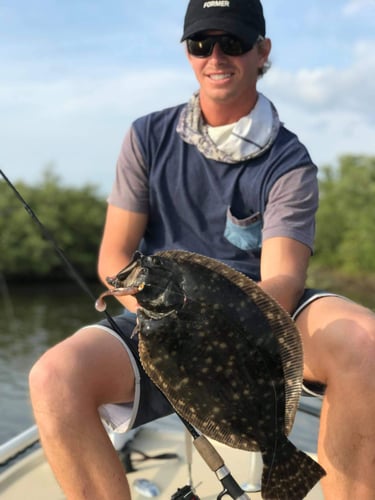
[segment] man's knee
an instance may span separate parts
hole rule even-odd
[[[373,380],[373,369],[375,361],[375,315],[368,315],[361,319],[353,328],[351,340],[347,346],[347,354],[349,362],[349,366],[360,376],[370,376]]]
[[[369,371],[373,371],[375,352],[375,317],[374,313],[351,302],[344,301],[341,299],[333,298],[326,300],[318,300],[303,312],[297,320],[297,325],[303,334],[306,369],[305,375],[308,379],[321,381],[327,384],[335,380],[354,380],[358,377],[366,378]]]
[[[134,396],[134,374],[128,353],[118,340],[97,328],[85,328],[75,334],[49,350],[36,362],[31,371],[29,378],[31,398],[35,411],[35,405],[41,403],[45,405],[55,405],[64,406],[62,411],[67,412],[97,407],[108,402],[116,402],[131,401]]]
[[[335,377],[340,377],[347,384],[351,384],[356,385],[359,391],[361,387],[368,386],[373,384],[373,368],[375,361],[375,315],[369,314],[369,315],[364,314],[347,320],[345,324],[343,322],[341,336],[336,334],[334,345],[330,346],[330,373]]]
[[[68,373],[66,360],[61,349],[60,344],[50,349],[39,358],[33,366],[29,374],[29,384],[31,399],[33,404],[41,400],[48,401],[48,399],[57,399],[59,394],[61,394],[62,385],[66,383],[66,377],[70,374]]]
[[[85,358],[84,346],[75,340],[76,336],[74,335],[47,350],[36,362],[32,368],[29,375],[29,385],[31,398],[33,405],[37,402],[59,404],[60,401],[65,401],[72,396],[79,396],[87,367],[87,362]]]

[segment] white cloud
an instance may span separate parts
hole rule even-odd
[[[348,153],[375,155],[374,141],[375,133],[375,117],[374,113],[375,91],[373,80],[375,73],[375,41],[362,41],[353,46],[352,63],[345,68],[323,67],[312,69],[301,69],[294,73],[277,67],[272,68],[261,83],[262,89],[275,103],[280,111],[281,119],[286,122],[286,126],[296,132],[307,146],[316,162],[320,164],[334,162],[338,156]]]
[[[363,42],[356,44],[353,50],[353,60],[350,66],[344,68],[324,67],[312,69],[302,69],[294,73],[275,67],[265,76],[264,85],[267,90],[277,95],[279,99],[288,101],[291,105],[305,109],[310,112],[318,112],[333,111],[338,113],[345,112],[352,112],[358,114],[365,123],[374,123],[374,116],[372,103],[375,102],[375,88],[371,75],[375,75],[375,41]]]
[[[186,100],[197,86],[190,71],[167,69],[132,70],[128,69],[116,77],[110,71],[108,77],[67,78],[54,81],[10,81],[0,83],[0,107],[7,119],[0,121],[0,135],[2,139],[0,166],[14,178],[22,178],[28,182],[38,181],[45,165],[51,162],[56,164],[56,172],[68,183],[81,184],[91,181],[103,185],[103,191],[107,192],[111,184],[114,172],[114,166],[124,134],[133,119],[145,113]]]

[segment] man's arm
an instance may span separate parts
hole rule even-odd
[[[98,266],[98,273],[102,282],[107,286],[106,277],[115,275],[130,262],[133,255],[137,249],[145,231],[148,217],[147,214],[128,211],[109,204],[108,206],[105,225],[99,253]],[[125,297],[118,297],[118,300],[129,310],[134,312],[136,308],[136,298],[127,296]]]
[[[261,281],[259,285],[274,298],[290,313],[295,309],[296,305],[304,290],[307,273],[308,262],[311,254],[310,248],[294,239],[283,237],[275,237],[263,241],[261,261]]]

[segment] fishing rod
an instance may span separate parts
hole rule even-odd
[[[26,211],[30,216],[35,224],[37,225],[41,232],[43,237],[50,242],[71,276],[79,285],[86,294],[95,302],[96,298],[94,294],[70,261],[62,249],[61,249],[56,240],[47,228],[42,223],[33,210],[20,193],[1,168],[0,173],[3,178],[16,197],[21,203]],[[112,328],[119,334],[121,338],[124,338],[121,330],[111,315],[107,311],[103,311]]]
[[[217,498],[219,500],[226,495],[230,495],[233,500],[250,500],[249,498],[233,477],[221,457],[206,437],[198,433],[194,427],[180,415],[176,412],[177,415],[192,436],[194,446],[210,468],[214,472],[224,488]],[[96,297],[70,261],[53,236],[39,219],[33,210],[10,180],[5,174],[1,168],[0,173],[3,178],[16,197],[21,203],[26,211],[40,230],[44,238],[50,242],[72,277],[95,303]],[[112,316],[104,309],[104,313],[114,331],[125,341],[124,334]],[[131,343],[129,346],[134,355],[137,356]]]
[[[199,433],[193,426],[180,415],[177,413],[180,419],[192,436],[194,446],[209,467],[215,474],[221,483],[224,489],[218,496],[216,500],[221,500],[224,496],[229,495],[232,499],[241,500],[251,500],[233,477],[229,470],[225,464],[223,459],[205,435]]]

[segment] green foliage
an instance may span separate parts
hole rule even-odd
[[[338,166],[327,166],[322,169],[320,180],[320,205],[317,215],[317,228],[315,254],[313,261],[313,269],[328,269],[339,273],[343,276],[367,276],[375,273],[375,157],[346,155],[340,158]],[[74,266],[84,277],[96,278],[97,256],[104,222],[106,205],[105,200],[98,195],[95,187],[88,185],[79,189],[62,186],[59,178],[47,169],[39,186],[29,186],[21,182],[16,182],[16,187]],[[18,279],[37,278],[66,278],[66,270],[51,243],[42,237],[40,229],[34,223],[10,188],[0,178],[0,274]]]
[[[320,206],[317,216],[316,254],[316,260],[322,265],[339,270],[348,275],[371,273],[375,273],[375,157],[346,155],[340,158],[338,168],[325,166],[320,183]]]
[[[16,182],[15,186],[24,199],[74,267],[84,276],[90,278],[96,277],[97,257],[104,222],[106,206],[105,200],[98,196],[96,187],[88,185],[80,189],[62,186],[59,178],[47,169],[40,185],[36,187],[29,186],[21,182]],[[52,244],[42,236],[42,231],[32,219],[13,192],[5,182],[0,181],[0,274],[19,279],[42,278],[64,278],[68,274]]]

